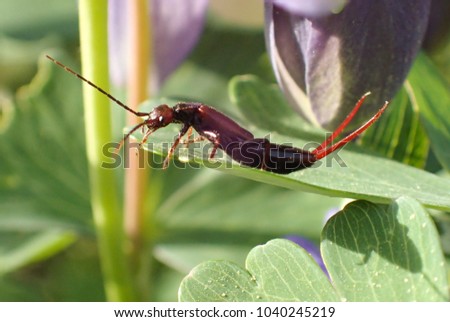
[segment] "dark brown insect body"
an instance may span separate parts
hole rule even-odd
[[[211,107],[200,103],[179,103],[172,107],[165,105],[158,106],[149,113],[136,112],[97,86],[64,65],[47,56],[52,61],[97,89],[125,109],[137,116],[145,118],[143,122],[137,125],[125,136],[120,145],[133,133],[139,129],[145,127],[146,131],[141,144],[145,143],[151,133],[172,123],[181,123],[182,127],[172,146],[164,163],[164,167],[167,167],[169,161],[184,135],[189,132],[187,143],[199,140],[208,140],[214,145],[209,157],[213,159],[217,149],[221,149],[234,160],[246,166],[281,174],[285,174],[307,168],[353,139],[363,132],[378,119],[387,107],[388,102],[369,120],[362,126],[335,144],[331,144],[350,122],[369,93],[362,96],[351,112],[333,133],[320,145],[311,152],[290,146],[272,143],[263,138],[255,138],[253,134],[242,127],[225,115]],[[199,135],[198,139],[190,140],[190,132],[193,127]]]
[[[181,123],[183,126],[174,142],[166,160],[166,164],[184,135],[188,132],[191,127],[200,135],[200,139],[206,139],[214,145],[209,158],[213,158],[218,148],[225,151],[232,159],[246,166],[258,168],[277,173],[287,173],[311,166],[317,160],[314,154],[291,146],[270,143],[267,139],[257,138],[251,133],[223,114],[211,107],[198,103],[179,103],[172,108],[166,105],[159,106],[152,111],[147,119],[129,132],[125,139],[136,130],[143,126],[148,127],[144,142],[150,133],[161,127],[165,126],[171,123]]]

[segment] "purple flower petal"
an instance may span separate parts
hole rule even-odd
[[[266,3],[270,2],[271,3],[279,6],[293,13],[306,16],[312,17],[316,17],[338,12],[341,11],[346,4],[350,0],[266,0]]]
[[[296,235],[286,235],[288,236],[284,236],[284,238],[291,241],[295,243],[307,251],[326,274],[328,275],[328,273],[322,258],[320,252],[319,248],[311,241],[303,237]]]
[[[128,60],[129,52],[127,51],[128,47],[123,45],[127,43],[128,33],[128,16],[127,12],[128,6],[126,1],[118,0],[109,0],[108,5],[108,35],[109,57],[110,74],[111,80],[117,87],[123,87],[127,81]]]
[[[157,90],[165,80],[178,66],[189,53],[196,43],[203,29],[208,2],[208,0],[149,0],[149,18],[151,22],[152,43],[151,45],[153,61],[152,66],[149,67],[152,90]],[[127,63],[130,54],[127,50],[128,26],[127,1],[117,0],[109,0],[109,41],[110,65],[112,80],[117,86],[122,86],[127,80]]]
[[[277,79],[288,99],[296,110],[314,124],[333,129],[342,121],[360,97],[369,90],[373,93],[355,119],[354,127],[373,115],[385,100],[390,100],[401,86],[410,68],[421,43],[427,24],[430,0],[417,0],[412,2],[407,0],[351,0],[341,13],[324,17],[308,18],[291,12],[279,6],[266,3],[266,38],[271,59]]]
[[[153,45],[154,51],[154,66],[152,67],[154,80],[157,84],[162,84],[169,74],[181,63],[197,42],[200,35],[203,29],[208,2],[208,0],[153,0],[151,9],[154,41]]]
[[[326,212],[324,216],[323,223],[326,224],[328,220],[332,217],[338,212],[341,210],[339,207],[332,207]]]

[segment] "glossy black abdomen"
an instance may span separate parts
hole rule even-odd
[[[266,139],[257,139],[259,138],[241,142],[237,142],[229,145],[225,151],[232,159],[243,165],[268,171],[280,174],[286,174],[309,167],[314,164],[317,160],[314,154],[291,146],[271,143]]]

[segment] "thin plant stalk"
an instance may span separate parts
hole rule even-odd
[[[125,229],[130,246],[128,255],[131,262],[135,285],[142,300],[149,300],[151,292],[150,271],[151,236],[147,228],[151,227],[152,215],[149,210],[151,207],[145,208],[146,202],[153,202],[147,198],[147,188],[150,174],[150,170],[145,161],[146,152],[140,149],[127,149],[129,165],[125,172],[125,203],[124,207],[125,217]],[[148,0],[137,0],[128,2],[129,8],[130,38],[130,65],[128,83],[128,105],[135,110],[139,104],[149,97],[148,88],[148,68],[150,61],[150,48],[151,38],[148,15]],[[132,126],[143,121],[136,116],[128,112],[127,124]]]
[[[122,221],[118,199],[118,186],[115,172],[104,168],[101,164],[107,160],[102,150],[105,144],[111,142],[110,103],[108,99],[86,84],[83,84],[83,91],[87,155],[90,180],[91,200],[98,241],[101,265],[103,273],[106,296],[108,301],[132,301],[137,300],[131,281],[131,275],[124,255],[124,236],[122,226]],[[107,32],[107,0],[79,0],[79,17],[81,50],[82,74],[107,91],[109,88]]]

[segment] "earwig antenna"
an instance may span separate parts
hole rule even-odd
[[[46,59],[47,58],[63,69],[77,77],[91,86],[106,96],[120,106],[126,110],[130,112],[139,117],[146,116],[149,114],[147,113],[139,112],[135,111],[123,103],[101,88],[82,76],[73,70],[62,63],[58,61],[52,57],[48,55],[46,55]]]

